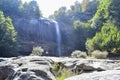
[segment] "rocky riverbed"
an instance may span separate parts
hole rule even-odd
[[[59,58],[55,57],[49,57],[31,56],[25,56],[27,57],[22,57],[4,58],[0,58],[0,80],[56,80],[51,68],[54,63],[58,63],[64,68],[70,69],[72,71],[78,73],[76,76],[72,76],[64,80],[67,80],[100,80],[120,80],[120,61],[118,60],[101,60],[87,59],[71,58],[63,57]]]

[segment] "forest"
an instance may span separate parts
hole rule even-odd
[[[57,9],[48,17],[44,16],[45,15],[44,11],[41,6],[39,1],[42,1],[42,4],[46,4],[47,10],[49,12],[48,4],[42,0],[0,0],[0,80],[120,80],[120,15],[120,0],[76,0],[68,9],[67,5],[61,7]],[[56,0],[46,0],[49,2],[56,1]],[[57,0],[60,4],[62,0],[58,0]],[[63,0],[64,1],[73,1],[71,0]],[[56,2],[56,8],[58,5]],[[50,6],[54,6],[51,3]],[[50,13],[45,12],[48,14]]]
[[[49,19],[53,19],[53,20],[57,21],[60,27],[61,35],[62,38],[61,45],[62,56],[68,56],[73,55],[70,53],[74,53],[74,55],[80,54],[85,52],[88,56],[97,55],[102,56],[100,55],[116,56],[116,57],[120,56],[120,27],[120,15],[119,17],[120,11],[120,1],[118,0],[84,0],[80,3],[81,2],[77,1],[72,6],[71,4],[70,9],[68,9],[64,6],[55,11],[54,14],[50,15],[48,20],[47,18],[43,21],[47,20],[50,23]],[[26,55],[30,55],[30,53],[34,53],[40,55],[39,53],[44,53],[41,55],[53,56],[57,56],[56,49],[56,44],[55,37],[51,38],[50,36],[45,36],[44,40],[42,41],[43,38],[38,38],[43,34],[39,34],[35,31],[32,31],[33,29],[30,23],[29,25],[29,20],[33,19],[37,20],[40,19],[42,23],[42,11],[35,0],[31,0],[30,2],[26,2],[24,3],[20,0],[0,0],[0,57],[8,57],[19,56],[24,54]],[[31,49],[27,52],[23,53],[20,50],[24,43],[25,48],[26,50],[26,45],[30,45],[33,44],[28,42],[34,42],[34,43],[31,48],[35,48],[37,46],[41,46],[33,50]],[[43,25],[44,29],[47,29],[49,28],[44,28],[48,25],[44,25],[44,22]],[[35,23],[32,25],[36,26],[37,25],[35,21],[33,21]],[[49,29],[54,32],[53,28]],[[43,30],[45,31],[42,33],[46,33],[47,30]],[[86,55],[82,54],[83,58]],[[46,54],[48,53],[53,53],[51,54]],[[41,23],[40,23],[41,26],[43,24]],[[96,54],[93,53],[96,51]],[[50,27],[53,25],[52,23]],[[38,51],[36,50],[39,49]]]

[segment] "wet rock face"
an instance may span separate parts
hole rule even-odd
[[[29,55],[32,51],[33,46],[40,46],[47,52],[49,52],[49,54],[45,54],[45,55],[54,56],[58,55],[54,53],[57,53],[57,48],[56,50],[57,45],[56,34],[55,24],[52,20],[45,18],[39,17],[41,18],[29,18],[31,19],[23,18],[15,18],[13,21],[14,26],[16,31],[17,31],[19,44],[18,48],[20,54],[21,53],[23,55]],[[64,55],[62,56],[66,55],[70,55],[70,53],[71,53],[73,49],[71,43],[72,45],[73,41],[69,39],[71,39],[72,26],[70,25],[72,24],[66,25],[58,21],[60,27],[58,28],[60,28],[62,44],[64,44],[64,46],[62,46],[62,52]]]
[[[54,41],[55,39],[55,26],[53,22],[52,21],[45,18],[30,18],[32,19],[18,18],[20,19],[15,19],[13,23],[14,23],[15,28],[18,33],[18,35],[20,39],[20,40],[35,41],[43,41],[41,40],[45,41],[43,40]]]
[[[23,55],[28,55],[32,52],[33,46],[40,46],[44,48],[46,50],[44,51],[48,51],[52,53],[54,52],[52,50],[57,46],[53,44],[56,44],[56,33],[54,21],[53,23],[52,21],[45,18],[33,18],[29,19],[21,18],[16,18],[13,23],[18,34],[18,38],[19,44],[18,48],[20,54],[21,53]],[[47,44],[47,48],[46,46]],[[50,53],[49,55],[51,55]]]

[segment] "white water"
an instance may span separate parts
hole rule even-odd
[[[53,21],[55,24],[56,32],[56,36],[57,46],[57,50],[58,56],[62,56],[61,49],[61,35],[58,23],[57,22],[53,20]]]

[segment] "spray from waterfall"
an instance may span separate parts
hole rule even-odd
[[[54,24],[55,24],[56,34],[57,47],[57,50],[58,56],[62,56],[61,49],[61,35],[58,23],[57,22],[53,20]]]

